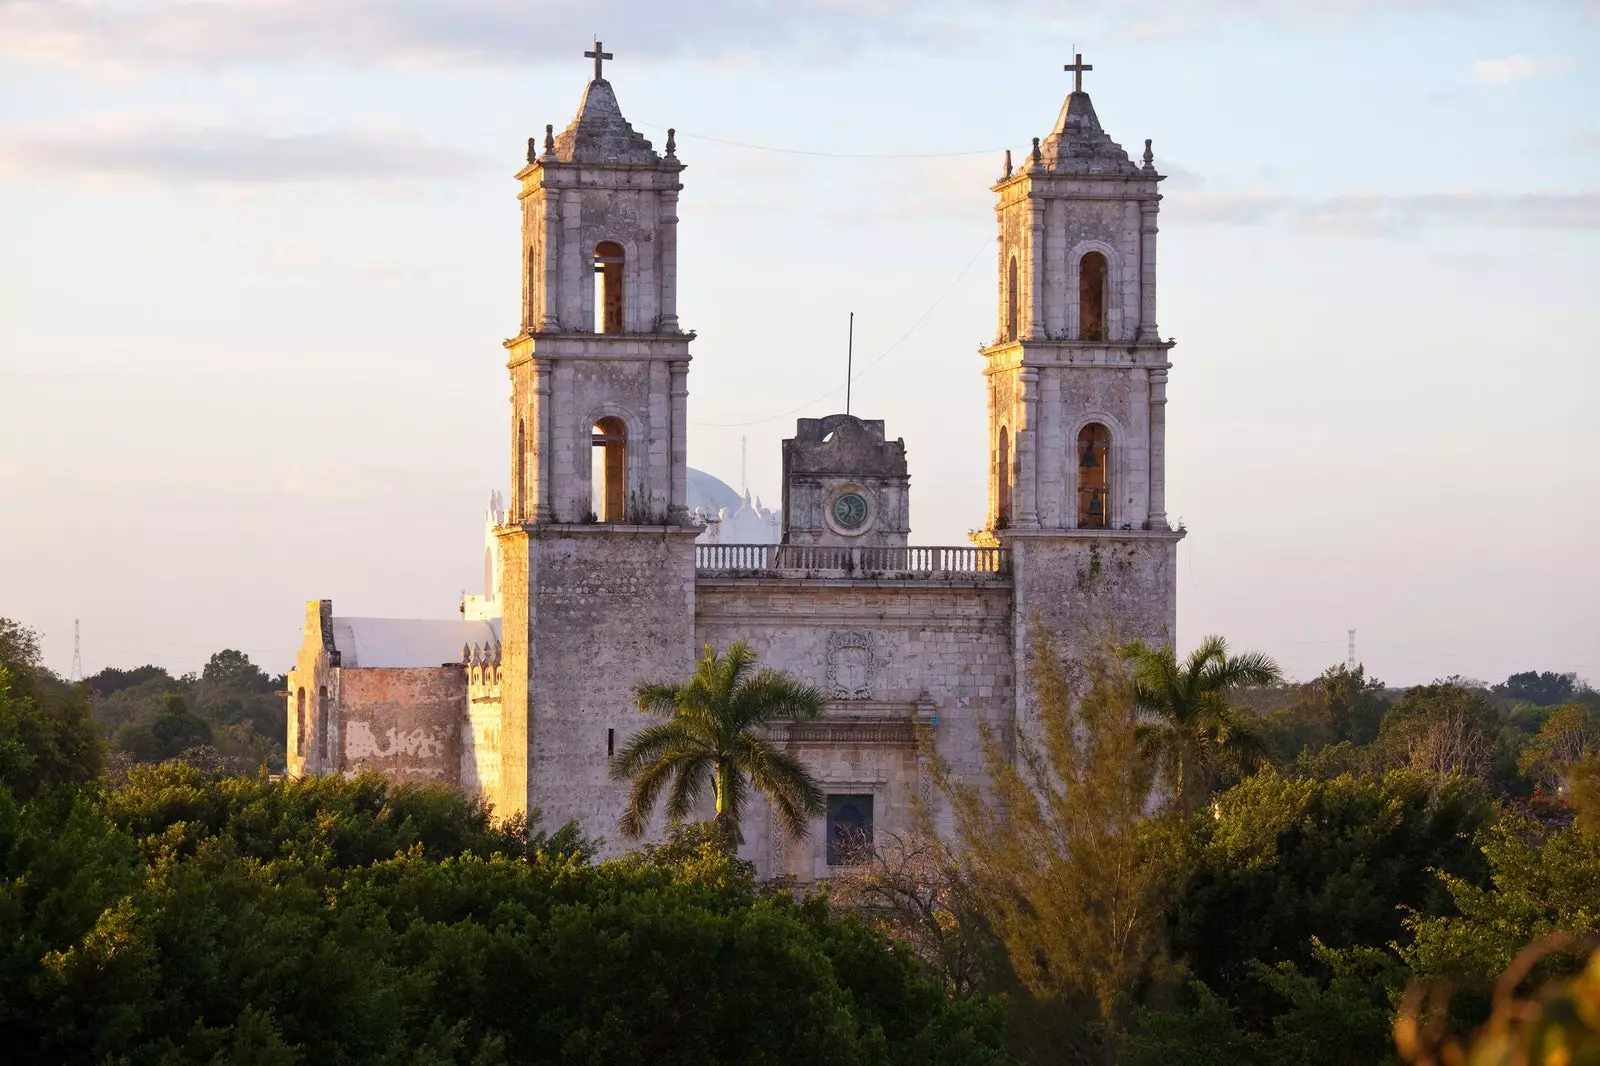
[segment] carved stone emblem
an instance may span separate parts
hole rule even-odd
[[[872,688],[876,668],[873,635],[866,631],[849,630],[831,632],[828,641],[827,664],[827,693],[830,698],[845,700],[864,700],[872,698]]]

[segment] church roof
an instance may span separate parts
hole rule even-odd
[[[1040,156],[1046,169],[1064,174],[1089,175],[1147,176],[1154,171],[1146,172],[1131,160],[1126,151],[1102,129],[1088,93],[1079,90],[1071,93],[1064,103],[1052,132],[1040,145]]]
[[[608,80],[596,78],[588,84],[576,116],[565,130],[554,138],[554,156],[563,163],[599,163],[650,164],[662,162],[648,140],[634,130],[622,115],[614,92]]]
[[[500,642],[501,622],[499,618],[477,621],[450,619],[398,619],[351,617],[333,617],[332,622],[334,645],[340,653],[340,665],[346,668],[400,667],[404,668],[433,667],[462,662],[463,645],[496,643]]]

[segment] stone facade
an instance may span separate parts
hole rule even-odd
[[[936,826],[949,829],[917,740],[926,731],[959,778],[981,776],[980,719],[1008,743],[1038,720],[1028,672],[1040,623],[1057,634],[1057,654],[1081,657],[1109,633],[1165,640],[1176,624],[1175,544],[1164,508],[1165,390],[1171,344],[1156,331],[1155,250],[1159,176],[1148,148],[1138,165],[1103,132],[1086,93],[1071,93],[1052,132],[994,186],[1000,235],[996,340],[982,349],[991,430],[987,521],[970,546],[920,547],[909,542],[909,469],[904,441],[889,439],[882,421],[839,415],[801,421],[785,445],[781,543],[729,543],[692,523],[685,491],[689,342],[676,317],[676,205],[682,171],[671,132],[661,154],[626,123],[608,82],[595,79],[567,131],[533,142],[522,172],[524,311],[521,332],[510,340],[512,491],[507,504],[491,498],[485,593],[463,602],[461,622],[401,623],[335,618],[327,600],[309,604],[305,642],[290,678],[290,772],[319,773],[375,768],[402,778],[450,781],[489,800],[501,814],[538,809],[547,827],[573,819],[622,848],[616,827],[628,790],[608,777],[608,757],[647,721],[632,706],[637,684],[686,678],[699,648],[747,640],[762,661],[820,688],[830,701],[824,718],[774,730],[823,782],[840,821],[872,834],[908,829],[917,801],[931,803]],[[848,860],[820,817],[806,841],[789,841],[758,801],[742,826],[744,852],[763,874],[822,879]]]

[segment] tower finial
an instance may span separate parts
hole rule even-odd
[[[1083,64],[1083,57],[1081,53],[1075,53],[1075,63],[1064,65],[1063,70],[1074,73],[1074,92],[1082,92],[1082,76],[1084,72],[1094,70],[1093,65]]]
[[[547,124],[545,133],[544,144],[544,152],[548,155],[553,155],[555,150],[555,144],[553,132],[553,124]]]
[[[1003,178],[1008,178],[1012,176],[1013,172],[1013,165],[1012,160],[1011,151],[1008,147],[1005,151],[1003,174]]]
[[[1153,163],[1152,139],[1148,138],[1144,142],[1145,146],[1142,161],[1144,170],[1154,170]]]
[[[604,60],[614,59],[613,53],[604,52],[602,43],[596,38],[593,51],[585,51],[584,56],[594,59],[594,81],[603,80],[602,64]]]
[[[665,156],[671,157],[675,156],[675,128],[669,128],[667,132],[667,139],[665,149]]]
[[[1040,147],[1040,138],[1036,136],[1032,138],[1032,145],[1031,160],[1032,164],[1036,166],[1042,164],[1042,159]]]
[[[535,163],[537,159],[536,139],[533,137],[529,137],[527,143],[527,162],[531,164]]]

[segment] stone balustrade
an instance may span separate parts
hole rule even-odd
[[[1009,581],[1010,569],[1009,551],[996,547],[956,546],[908,546],[900,547],[780,544],[696,544],[696,572],[699,577],[748,577],[970,580]]]

